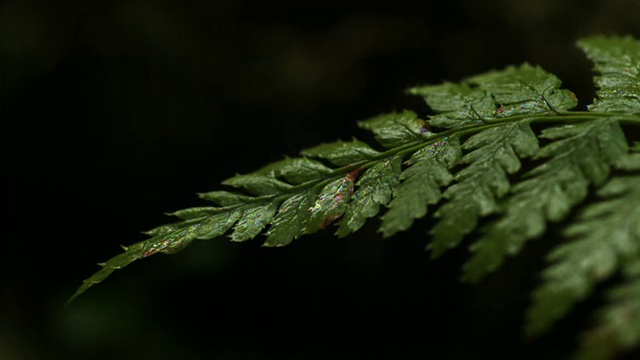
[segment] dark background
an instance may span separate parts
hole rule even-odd
[[[582,305],[550,334],[538,339],[523,339],[520,331],[530,290],[535,284],[543,253],[554,244],[540,240],[478,286],[459,284],[456,279],[467,252],[463,248],[433,262],[424,250],[428,222],[418,222],[412,230],[385,241],[376,232],[376,219],[347,239],[335,239],[329,231],[304,238],[283,249],[260,248],[260,239],[239,245],[222,240],[195,243],[177,256],[156,256],[117,273],[64,309],[64,303],[81,281],[99,268],[95,264],[121,252],[119,245],[144,239],[140,232],[171,220],[162,213],[204,204],[194,194],[219,188],[218,182],[322,142],[367,136],[355,127],[356,120],[408,107],[425,116],[429,113],[422,101],[404,95],[403,90],[413,85],[461,79],[472,74],[528,61],[558,75],[579,96],[583,108],[593,96],[589,63],[573,45],[579,37],[596,34],[640,36],[640,2],[631,0],[592,1],[420,1],[418,5],[402,0],[385,3],[329,1],[313,4],[304,2],[135,0],[46,2],[35,0],[0,1],[0,105],[2,157],[2,247],[0,251],[0,360],[45,359],[475,359],[504,356],[515,359],[564,359],[575,344],[576,332],[588,325],[597,299]]]

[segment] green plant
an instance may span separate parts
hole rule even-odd
[[[385,205],[380,231],[385,238],[410,228],[415,220],[426,216],[430,209],[437,222],[431,230],[429,247],[434,258],[459,245],[466,235],[477,234],[470,247],[471,257],[464,267],[462,279],[473,283],[499,268],[507,257],[519,253],[527,241],[544,236],[549,222],[562,224],[566,240],[550,251],[540,286],[535,289],[525,328],[528,335],[542,334],[569,312],[576,303],[590,296],[597,283],[620,274],[621,280],[609,290],[608,304],[599,312],[594,327],[587,332],[578,355],[588,359],[607,358],[640,342],[640,145],[628,147],[632,129],[640,125],[640,43],[630,38],[593,37],[578,43],[595,65],[597,96],[588,111],[568,111],[578,104],[572,92],[560,88],[561,80],[537,67],[526,64],[468,78],[462,82],[412,88],[409,93],[423,97],[434,113],[426,122],[410,111],[382,115],[359,123],[361,128],[371,131],[383,149],[379,151],[357,139],[319,145],[301,152],[302,157],[284,159],[249,174],[236,176],[222,182],[238,191],[216,191],[200,194],[200,198],[214,202],[216,206],[190,208],[172,213],[181,220],[148,231],[149,239],[124,248],[125,252],[103,263],[100,270],[82,284],[70,301],[117,270],[135,261],[157,253],[174,254],[196,240],[214,239],[228,233],[231,241],[246,241],[264,233],[264,246],[283,246],[304,235],[337,224],[336,234],[342,238],[359,229]],[[479,227],[480,220],[491,215],[494,219]],[[578,206],[578,216],[569,215]]]

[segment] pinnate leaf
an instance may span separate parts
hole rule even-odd
[[[505,195],[510,189],[510,183],[507,175],[517,172],[520,168],[520,158],[530,156],[538,149],[538,141],[527,121],[519,121],[502,126],[490,128],[470,137],[463,145],[463,149],[470,151],[462,159],[462,163],[470,164],[455,174],[456,183],[452,185],[444,192],[444,196],[447,200],[434,215],[440,219],[432,230],[433,240],[429,246],[434,257],[438,257],[445,251],[458,245],[464,236],[476,228],[479,218],[498,212],[499,208],[498,199]]]
[[[218,190],[199,195],[216,205],[195,207],[170,213],[180,220],[148,231],[150,238],[127,247],[124,252],[102,264],[102,268],[82,284],[72,299],[131,262],[159,253],[174,254],[196,239],[214,239],[227,234],[232,241],[245,241],[265,233],[264,246],[284,246],[298,238],[338,223],[336,234],[342,238],[360,228],[385,205],[380,230],[385,237],[410,228],[414,220],[426,215],[430,206],[439,206],[433,215],[437,223],[432,229],[431,250],[434,257],[459,244],[463,237],[475,231],[482,218],[492,215],[494,219],[477,232],[479,236],[471,245],[472,256],[464,268],[463,280],[476,281],[501,265],[509,255],[518,254],[528,240],[547,234],[548,222],[558,222],[566,239],[547,255],[550,265],[542,272],[542,284],[534,293],[526,330],[532,336],[546,331],[578,302],[587,298],[597,284],[619,273],[622,282],[606,292],[608,303],[599,313],[593,328],[587,333],[579,356],[584,359],[607,359],[640,342],[640,155],[639,143],[629,149],[626,138],[638,140],[631,131],[623,135],[620,123],[627,129],[640,124],[640,43],[630,38],[589,37],[578,44],[595,64],[597,97],[589,112],[567,112],[578,103],[571,91],[561,89],[560,79],[538,67],[525,64],[470,77],[461,82],[417,87],[409,92],[422,96],[434,113],[426,122],[410,111],[395,112],[359,122],[360,127],[370,131],[384,150],[379,151],[359,140],[330,142],[301,151],[301,157],[283,159],[248,174],[238,175],[222,182],[236,191]],[[581,205],[592,191],[597,200]],[[576,217],[569,217],[572,210],[579,206]],[[523,161],[532,170],[522,170]],[[545,145],[540,149],[538,139]]]
[[[327,167],[318,161],[307,158],[287,158],[268,165],[258,170],[253,174],[267,176],[278,178],[282,178],[292,184],[298,184],[317,179],[332,172],[332,169]]]
[[[222,182],[222,184],[232,186],[238,188],[242,188],[255,195],[274,195],[290,189],[293,186],[272,176],[253,173],[254,174],[238,175]]]
[[[410,89],[411,94],[423,96],[426,102],[437,114],[428,120],[431,125],[443,128],[453,128],[490,121],[509,116],[552,113],[570,109],[577,105],[577,100],[571,91],[560,89],[561,81],[555,76],[538,67],[525,64],[519,67],[510,66],[503,70],[490,72],[467,79],[459,84],[446,83],[441,85],[424,86]]]
[[[528,173],[525,180],[520,182],[513,187],[510,195],[504,202],[504,215],[484,229],[484,235],[472,245],[473,256],[465,266],[464,280],[477,281],[487,273],[495,270],[502,264],[506,256],[517,254],[527,240],[541,236],[546,230],[547,221],[559,221],[564,219],[573,207],[586,198],[589,184],[602,185],[609,175],[611,165],[627,152],[626,141],[617,121],[608,119],[597,119],[575,124],[545,129],[540,137],[554,140],[536,153],[536,158],[546,161]]]
[[[414,88],[408,90],[411,94],[423,96],[428,106],[438,114],[430,117],[429,122],[431,125],[442,128],[454,128],[468,125],[481,123],[487,119],[496,118],[498,106],[490,94],[467,83],[456,84],[448,82],[440,85],[432,85]]]
[[[341,216],[346,210],[349,202],[354,192],[354,177],[349,174],[329,183],[322,188],[312,207],[308,209],[310,213],[308,221],[305,226],[305,233],[310,234],[326,227]]]
[[[340,222],[336,235],[343,237],[361,228],[365,223],[366,219],[377,215],[380,209],[380,205],[387,204],[390,200],[393,192],[393,188],[398,184],[401,167],[402,157],[394,157],[388,160],[383,161],[373,166],[364,172],[356,184],[357,188],[347,209],[343,217]]]
[[[85,281],[69,299],[67,305],[77,297],[88,290],[92,286],[101,282],[116,270],[123,268],[137,260],[151,256],[158,253],[173,254],[183,249],[191,243],[195,238],[200,225],[199,223],[182,226],[171,232],[156,236],[127,247],[123,246],[124,252],[110,259],[104,263],[99,264],[102,268]]]
[[[357,124],[362,128],[368,130],[374,133],[376,140],[382,145],[387,148],[392,148],[415,141],[420,141],[430,134],[425,121],[418,118],[416,113],[408,110],[400,113],[393,113],[381,115],[367,120],[361,121]]]
[[[201,193],[197,195],[202,199],[213,202],[218,205],[223,206],[229,206],[241,204],[251,201],[253,197],[241,194],[225,191],[211,191],[213,192]]]
[[[208,217],[201,221],[199,226],[196,231],[195,236],[197,239],[204,240],[212,239],[222,235],[227,232],[242,215],[242,211],[238,209],[232,210],[234,211],[223,212],[219,214]]]
[[[436,204],[442,197],[441,187],[449,184],[454,179],[449,170],[456,165],[462,155],[458,138],[445,138],[419,150],[408,159],[408,166],[400,175],[400,184],[393,190],[393,198],[388,205],[389,209],[381,218],[382,222],[380,229],[384,237],[389,237],[400,231],[408,230],[415,219],[419,219],[426,215],[428,206]]]
[[[501,71],[495,71],[472,77],[467,81],[472,84],[492,95],[496,102],[501,107],[495,112],[496,117],[549,113],[557,112],[570,109],[577,105],[577,100],[574,94],[568,90],[560,89],[561,81],[555,76],[538,67],[527,64],[518,67],[511,66]]]
[[[640,113],[640,42],[630,37],[617,38],[597,36],[581,40],[578,44],[595,65],[595,69],[600,75],[593,77],[597,88],[597,97],[593,104],[589,106],[589,111],[608,112]]]
[[[176,211],[168,214],[167,215],[178,217],[179,219],[186,220],[197,219],[205,217],[214,215],[220,213],[221,209],[216,207],[195,207]]]
[[[238,242],[245,241],[253,238],[260,234],[261,231],[267,226],[274,216],[279,204],[276,200],[262,205],[250,207],[243,211],[241,218],[235,223],[234,230],[231,236],[231,241]]]
[[[305,156],[313,157],[327,160],[332,164],[338,166],[344,166],[362,161],[369,160],[380,153],[378,152],[365,143],[354,139],[353,141],[349,142],[340,141],[332,143],[318,145],[318,146],[308,149],[302,151],[301,154]]]
[[[640,257],[640,176],[639,175],[616,176],[597,192],[601,200],[591,204],[584,209],[576,222],[569,226],[563,233],[572,240],[560,245],[549,254],[548,260],[553,264],[543,272],[544,283],[534,291],[534,302],[528,313],[527,331],[532,334],[539,334],[547,330],[554,322],[562,317],[572,308],[575,303],[588,297],[597,283],[611,277],[623,263]],[[640,157],[627,155],[617,163],[618,167],[628,170],[640,170]]]
[[[309,209],[314,205],[318,192],[318,188],[311,188],[307,190],[294,195],[284,201],[280,206],[277,213],[271,222],[271,226],[266,233],[267,238],[264,243],[264,246],[271,247],[278,247],[287,245],[292,241],[302,236],[305,232],[305,227],[311,214]]]

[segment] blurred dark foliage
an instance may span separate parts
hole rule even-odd
[[[590,67],[574,45],[578,37],[596,34],[640,36],[640,2],[631,0],[533,1],[396,1],[383,3],[330,1],[314,4],[305,2],[133,0],[83,1],[6,0],[0,4],[0,116],[2,120],[2,232],[0,304],[0,359],[473,359],[504,356],[515,359],[565,358],[575,344],[575,332],[589,324],[589,315],[598,299],[583,305],[551,334],[536,340],[521,338],[522,314],[541,265],[540,256],[554,244],[540,240],[478,286],[458,284],[457,277],[467,251],[458,250],[433,263],[426,252],[428,222],[420,222],[409,232],[385,241],[376,232],[376,221],[347,239],[335,239],[329,231],[302,239],[285,249],[264,249],[258,240],[236,245],[222,240],[196,243],[177,256],[157,256],[118,273],[64,309],[64,300],[98,267],[94,264],[120,252],[118,245],[143,240],[139,232],[170,221],[163,213],[201,204],[194,193],[217,189],[220,181],[322,142],[368,136],[356,128],[356,120],[407,107],[427,116],[428,110],[421,100],[406,96],[402,90],[413,85],[460,79],[487,70],[528,61],[556,74],[587,104],[593,96]]]

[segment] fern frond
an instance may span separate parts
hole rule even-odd
[[[597,97],[589,107],[589,111],[633,113],[640,113],[640,43],[631,37],[617,38],[598,36],[579,41],[578,45],[595,64],[595,69],[600,75],[593,78],[597,88]]]
[[[440,219],[432,231],[434,237],[430,245],[434,258],[445,251],[458,245],[464,236],[475,229],[479,219],[499,211],[498,200],[508,193],[510,186],[508,175],[520,170],[520,159],[533,155],[538,148],[538,140],[530,128],[527,116],[543,114],[551,114],[574,107],[578,103],[571,91],[559,89],[561,83],[559,79],[539,68],[526,64],[520,67],[513,67],[473,77],[462,84],[448,84],[411,89],[412,93],[424,96],[427,104],[439,113],[429,119],[431,124],[441,127],[458,127],[476,123],[491,122],[506,116],[515,116],[523,118],[502,126],[488,129],[470,137],[463,145],[463,149],[469,151],[462,159],[462,163],[469,165],[455,175],[456,183],[447,189],[443,196],[448,200],[434,215]]]
[[[575,205],[583,201],[587,195],[589,184],[599,186],[607,179],[611,164],[627,152],[627,146],[624,134],[615,119],[598,119],[559,127],[554,127],[543,130],[541,137],[553,141],[538,151],[534,158],[539,159],[547,159],[544,163],[525,175],[525,179],[512,187],[511,194],[503,201],[504,215],[484,229],[484,235],[472,245],[473,256],[465,266],[464,280],[477,281],[487,273],[495,270],[502,264],[506,256],[517,254],[527,240],[538,237],[545,233],[547,221],[557,222],[564,219]]]
[[[381,218],[382,222],[380,230],[385,238],[410,228],[414,220],[424,217],[427,213],[428,206],[438,203],[442,197],[441,187],[448,185],[454,179],[449,170],[457,164],[461,156],[461,148],[457,137],[447,137],[423,148],[412,155],[407,162],[408,167],[400,174],[401,183],[395,187],[393,198],[388,205],[388,210]]]
[[[532,155],[538,146],[538,142],[526,119],[506,125],[486,130],[469,138],[463,145],[463,149],[471,151],[462,158],[462,163],[470,164],[454,176],[456,182],[445,191],[444,196],[447,200],[434,215],[440,218],[432,230],[433,238],[429,246],[432,251],[433,257],[437,257],[447,250],[458,245],[464,236],[475,229],[480,218],[498,212],[498,200],[510,190],[508,175],[517,172],[520,168],[520,158]]]
[[[362,161],[371,160],[380,154],[365,143],[354,139],[350,142],[339,141],[332,143],[322,144],[312,148],[301,151],[301,155],[308,157],[323,159],[328,161],[335,166],[345,166]]]
[[[343,237],[361,228],[365,223],[366,219],[377,215],[381,205],[386,204],[390,201],[394,189],[400,180],[402,157],[394,157],[388,160],[380,162],[367,170],[360,178],[357,183],[358,188],[353,195],[353,198],[339,224],[339,229],[335,232],[338,236]]]
[[[559,224],[566,239],[547,255],[550,264],[542,274],[543,283],[535,290],[526,328],[528,335],[539,335],[568,313],[576,303],[587,298],[599,282],[622,273],[623,283],[610,290],[609,303],[599,314],[593,329],[587,333],[581,354],[584,359],[608,359],[620,351],[640,343],[640,156],[640,143],[629,147],[621,126],[640,126],[640,43],[630,38],[592,37],[578,44],[595,63],[597,96],[589,111],[568,111],[578,103],[572,92],[560,88],[561,80],[538,67],[525,64],[470,77],[461,82],[412,88],[409,93],[422,96],[434,113],[426,121],[410,110],[385,114],[357,123],[361,128],[371,132],[380,146],[375,147],[355,139],[322,144],[302,151],[300,157],[286,158],[248,174],[239,174],[221,182],[232,189],[199,194],[200,198],[215,204],[172,212],[179,221],[147,231],[148,239],[124,248],[125,252],[107,261],[98,272],[86,279],[69,301],[134,261],[159,253],[174,254],[196,240],[209,240],[227,235],[231,241],[241,242],[265,235],[263,246],[278,247],[335,224],[335,234],[342,238],[360,229],[366,222],[384,209],[379,230],[385,238],[410,228],[414,221],[432,212],[435,220],[428,245],[434,258],[459,245],[464,237],[475,232],[480,236],[470,242],[471,257],[464,267],[463,280],[476,281],[499,267],[508,256],[519,253],[528,240],[543,237],[550,222]],[[491,215],[492,221],[480,227],[480,221]],[[598,199],[587,203],[590,192]],[[568,216],[575,208],[577,217]]]
[[[243,211],[242,215],[235,224],[231,236],[231,241],[240,242],[252,239],[261,233],[264,228],[270,223],[274,216],[280,201],[274,200],[255,207],[250,207]]]
[[[271,226],[266,233],[267,238],[264,243],[264,246],[273,247],[279,247],[287,245],[295,239],[297,239],[305,233],[305,226],[308,221],[310,214],[309,210],[314,204],[319,190],[315,188],[311,188],[296,194],[285,200],[281,205],[276,216],[271,222]]]
[[[196,238],[196,234],[200,228],[200,223],[188,221],[186,221],[176,224],[166,225],[147,232],[155,236],[151,238],[134,244],[130,246],[122,246],[124,252],[114,257],[103,263],[98,264],[102,268],[83,283],[69,299],[67,305],[78,296],[86,291],[92,286],[101,282],[115,271],[124,267],[137,260],[148,257],[157,253],[174,254],[187,246]]]
[[[444,128],[453,128],[486,122],[506,117],[539,114],[548,114],[570,109],[577,105],[577,100],[572,92],[560,88],[562,82],[555,76],[538,67],[525,64],[519,67],[512,66],[500,71],[494,71],[472,77],[459,84],[446,83],[441,85],[418,87],[408,90],[412,94],[422,96],[431,109],[435,111],[437,115],[430,117],[429,123],[434,126]]]
[[[411,111],[406,110],[401,113],[394,113],[381,115],[367,120],[358,122],[359,127],[371,131],[374,135],[376,140],[382,145],[387,148],[392,148],[404,145],[410,142],[418,141],[430,133],[425,121],[418,118],[417,114]]]
[[[305,228],[305,234],[311,234],[325,228],[339,218],[346,211],[354,193],[355,185],[355,176],[348,174],[327,184],[321,189],[313,206],[308,209],[309,215]]]
[[[557,320],[564,316],[572,308],[574,304],[590,295],[596,283],[611,277],[617,271],[621,264],[640,258],[640,174],[640,153],[623,157],[616,163],[617,167],[630,172],[637,171],[627,175],[614,177],[597,192],[601,200],[586,207],[579,217],[577,222],[568,227],[564,232],[571,241],[559,246],[549,254],[548,259],[553,264],[542,273],[544,283],[534,291],[533,304],[528,313],[527,333],[539,334],[545,331]]]
[[[173,253],[183,248],[194,239],[205,240],[222,236],[228,232],[231,241],[241,242],[254,238],[266,229],[264,246],[274,247],[283,246],[305,234],[310,234],[325,228],[340,218],[337,235],[345,236],[361,227],[369,217],[375,216],[379,211],[381,205],[386,205],[391,199],[394,189],[399,182],[403,158],[425,146],[434,145],[438,139],[430,140],[431,132],[426,129],[426,122],[410,111],[391,113],[360,122],[360,126],[373,132],[380,144],[390,149],[385,153],[380,153],[361,141],[339,142],[321,145],[302,151],[303,157],[285,159],[268,165],[252,173],[237,175],[221,183],[245,191],[251,195],[236,192],[216,191],[199,194],[202,199],[214,202],[218,206],[183,209],[169,214],[183,220],[145,232],[153,238],[135,244],[127,248],[125,252],[106,262],[101,270],[85,281],[72,297],[70,301],[96,284],[102,281],[115,270],[125,266],[136,260],[158,253]],[[328,161],[333,167],[326,165],[319,160]]]

